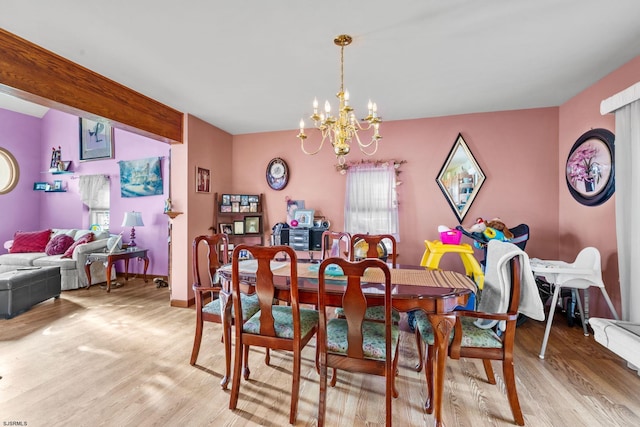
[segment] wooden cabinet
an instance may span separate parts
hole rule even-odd
[[[223,194],[215,193],[214,219],[212,228],[215,228],[214,232],[224,232],[228,235],[230,244],[234,245],[242,243],[264,245],[264,226],[262,205],[263,201],[263,194],[256,195],[246,194]]]

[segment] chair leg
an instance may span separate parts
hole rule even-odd
[[[427,414],[431,414],[433,411],[433,395],[434,391],[433,376],[433,365],[434,361],[433,356],[433,346],[428,345],[426,349],[425,361],[424,365],[427,388],[427,397],[424,408]]]
[[[521,426],[525,424],[520,405],[517,393],[516,386],[514,368],[513,360],[509,359],[503,361],[503,374],[510,406],[515,420],[516,424]]]
[[[416,325],[414,336],[415,334],[415,338],[418,356],[418,363],[415,368],[416,372],[421,372],[423,368],[423,346],[426,345],[422,343],[421,335],[419,331],[419,329]]]
[[[240,381],[240,377],[242,368],[243,350],[242,339],[236,340],[234,366],[233,365],[234,372],[232,382],[232,387],[230,397],[229,405],[229,409],[235,409],[237,405],[239,395]]]
[[[319,391],[318,414],[318,427],[323,427],[325,419],[326,411],[326,405],[327,383],[327,374],[326,357],[320,356],[320,384]]]
[[[550,332],[551,326],[555,311],[556,305],[557,305],[558,297],[561,287],[556,285],[555,288],[549,312],[546,326],[543,341],[539,355],[539,359],[544,359],[544,356]]]
[[[615,320],[620,320],[617,312],[614,306],[613,305],[611,300],[605,288],[604,287],[600,288],[600,289],[605,299],[605,300],[613,315]]]
[[[494,372],[492,368],[491,362],[492,361],[488,359],[484,359],[482,360],[488,382],[495,385],[496,383]]]
[[[392,369],[392,396],[396,399],[399,395],[398,391],[396,387],[396,377],[398,374],[398,353],[400,345],[398,343],[395,354],[393,358]],[[390,409],[389,412],[390,414]]]
[[[227,389],[228,384],[231,374],[231,325],[228,323],[223,321],[222,325],[223,327],[222,341],[224,346],[225,356],[225,374],[220,383],[223,390]],[[247,358],[245,358],[245,363],[248,363]]]
[[[333,387],[335,387],[337,380],[337,370],[336,368],[332,368],[332,377],[330,382],[330,386]]]
[[[200,313],[198,311],[196,321],[196,327],[192,352],[190,360],[190,365],[195,365],[198,356],[201,343],[203,327],[203,320]]]
[[[270,363],[270,349],[265,347],[265,365],[269,365]]]
[[[583,310],[583,307],[579,292],[577,289],[572,289],[572,294],[576,301],[581,318],[582,322],[583,332],[584,336],[589,336],[589,333],[587,327],[587,320],[585,316],[585,310]]]
[[[248,380],[250,375],[249,362],[249,346],[244,344],[243,348],[244,358],[243,377],[246,380]],[[234,376],[235,378],[235,373]]]
[[[293,370],[292,374],[293,376],[291,396],[290,420],[290,424],[295,424],[297,413],[297,409],[299,397],[300,380],[301,364],[301,358],[300,349],[295,349],[293,356]]]

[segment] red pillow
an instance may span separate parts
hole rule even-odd
[[[51,229],[44,230],[31,232],[16,232],[14,235],[14,240],[9,253],[44,252],[51,235]]]
[[[62,256],[62,258],[71,258],[74,250],[78,245],[86,243],[93,241],[94,235],[93,233],[89,233],[84,235],[77,240],[66,250]]]
[[[74,243],[74,239],[67,235],[62,234],[54,236],[47,244],[45,250],[46,254],[50,256],[64,254],[67,249]]]

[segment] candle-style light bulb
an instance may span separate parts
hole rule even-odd
[[[377,117],[377,104],[375,103],[373,103],[372,108],[372,113],[373,117]]]
[[[371,100],[369,100],[368,105],[368,106],[369,115],[373,115],[372,114],[373,105]]]
[[[350,97],[349,94],[348,90],[347,89],[344,93],[344,97],[345,105],[348,105]]]
[[[327,114],[327,116],[329,116],[331,109],[331,107],[329,101],[327,101],[329,100],[325,101],[325,111]]]
[[[313,103],[314,114],[317,114],[318,104],[317,98],[314,98]]]
[[[304,133],[304,128],[305,126],[304,121],[305,120],[301,119],[299,124],[300,126],[300,133]]]

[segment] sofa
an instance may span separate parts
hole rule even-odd
[[[69,290],[87,287],[88,281],[85,271],[85,264],[88,254],[106,251],[109,233],[105,231],[95,231],[83,229],[50,229],[31,232],[18,232],[14,235],[14,239],[6,242],[4,246],[10,252],[0,255],[0,273],[15,270],[22,267],[45,267],[52,266],[60,268],[61,282],[61,290]],[[103,263],[91,263],[91,285],[106,282],[106,269]],[[56,250],[51,251],[52,243],[63,242],[66,244]],[[62,253],[56,253],[63,249],[68,243],[72,244]],[[112,272],[112,277],[116,277],[115,268]]]

